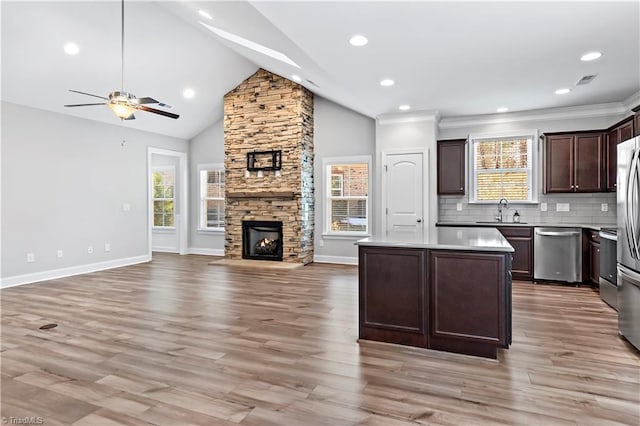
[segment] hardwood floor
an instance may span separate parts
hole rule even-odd
[[[546,425],[640,425],[640,355],[617,334],[617,314],[601,301],[594,289],[513,283],[513,344],[510,350],[500,351],[498,361],[357,340],[357,268],[346,266],[315,264],[291,270],[258,269],[208,264],[210,257],[157,254],[150,263],[2,290],[1,410],[8,423],[30,416],[41,417],[44,425],[109,425],[118,424],[205,425],[345,425],[356,424],[385,425],[427,424],[472,425],[497,424]],[[58,323],[54,329],[39,330],[46,323]]]

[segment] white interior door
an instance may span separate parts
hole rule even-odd
[[[385,232],[389,235],[396,235],[402,238],[417,240],[422,239],[424,234],[424,157],[424,153],[386,153],[383,160],[383,183],[385,223]]]

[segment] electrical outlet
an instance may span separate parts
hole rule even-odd
[[[111,247],[110,243],[105,243],[104,250],[105,252],[109,252],[111,251]]]
[[[462,211],[462,203],[457,203],[456,206],[456,210],[458,211]]]
[[[319,245],[320,247],[324,247],[324,240],[322,239],[319,240]]]
[[[93,246],[88,246],[87,251],[88,254],[92,254],[94,251],[94,250]]]
[[[547,210],[547,204],[548,203],[544,202],[540,204],[540,209],[542,212],[546,212]]]
[[[57,258],[63,258],[63,250],[57,250]]]
[[[570,204],[568,203],[557,203],[556,206],[556,211],[559,212],[569,212],[570,210]]]
[[[131,210],[131,207],[129,203],[124,203],[122,206],[122,210],[125,212],[127,212]]]
[[[34,253],[27,253],[26,258],[27,262],[30,263],[35,262],[35,257]]]
[[[602,203],[601,206],[601,211],[604,212],[608,212],[608,203]]]

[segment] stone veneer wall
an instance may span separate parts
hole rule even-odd
[[[226,197],[225,256],[231,259],[242,259],[242,220],[274,220],[283,222],[283,261],[307,264],[313,261],[314,205],[313,157],[313,94],[302,86],[270,72],[261,69],[224,96],[224,128]],[[279,174],[273,171],[264,171],[262,177],[258,177],[256,172],[251,172],[250,176],[246,176],[247,152],[282,150],[282,169]]]

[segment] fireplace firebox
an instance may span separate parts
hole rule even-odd
[[[242,221],[243,248],[242,257],[245,259],[283,261],[283,246],[282,242],[283,238],[282,227],[282,221]]]

